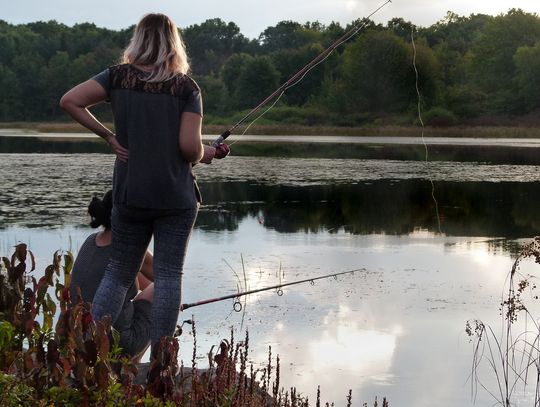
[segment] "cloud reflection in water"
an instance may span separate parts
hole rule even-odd
[[[321,336],[311,341],[308,345],[310,359],[315,373],[322,373],[326,371],[343,370],[353,371],[356,376],[374,375],[378,376],[387,374],[391,366],[392,357],[396,348],[396,342],[401,329],[397,327],[390,333],[374,329],[361,328],[354,320],[355,315],[346,307],[340,306],[337,316],[325,316],[325,329],[321,332]]]

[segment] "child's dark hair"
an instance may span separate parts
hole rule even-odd
[[[93,229],[103,225],[107,229],[111,228],[112,197],[112,190],[110,190],[105,193],[102,200],[96,196],[93,197],[88,207],[88,212],[91,218],[90,225]]]

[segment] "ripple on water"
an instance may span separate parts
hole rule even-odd
[[[397,181],[415,179],[458,182],[534,182],[540,180],[540,167],[527,165],[492,165],[480,163],[404,161],[345,159],[310,159],[255,157],[233,157],[208,165],[197,165],[194,170],[200,183],[211,182],[253,182],[259,184],[301,186],[335,184],[349,184],[368,183],[376,180],[387,179]],[[105,154],[0,154],[0,173],[2,177],[2,193],[0,197],[0,225],[11,225],[21,222],[49,228],[67,224],[83,225],[86,221],[84,209],[94,194],[101,194],[111,186],[114,156]]]

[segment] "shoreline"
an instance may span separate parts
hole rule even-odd
[[[257,134],[233,134],[227,141],[231,148],[231,155],[238,156],[297,158],[352,159],[396,160],[405,161],[426,161],[426,152],[429,161],[472,162],[495,164],[530,165],[540,165],[540,155],[538,151],[540,144],[540,129],[533,129],[538,132],[538,137],[488,137],[485,132],[476,132],[471,136],[435,136],[416,130],[413,136],[401,133],[373,136],[345,135],[304,135],[297,133],[293,135]],[[98,137],[88,132],[41,132],[24,128],[0,128],[0,154],[23,154],[32,153],[55,154],[81,154],[90,153],[111,154],[110,147]],[[217,138],[217,134],[207,134],[202,138],[205,143],[211,142]],[[66,126],[63,130],[72,129]]]
[[[228,140],[229,144],[300,144],[352,144],[375,145],[391,145],[414,146],[420,145],[435,146],[471,146],[494,147],[540,148],[540,138],[506,138],[468,137],[445,137],[419,136],[415,137],[407,136],[342,136],[308,135],[290,134],[286,135],[254,134],[237,135],[233,133]],[[24,130],[6,129],[0,129],[0,138],[31,139],[52,143],[67,142],[92,142],[99,143],[103,141],[99,136],[88,132],[84,133],[28,133]],[[211,143],[218,135],[203,134],[203,143]]]
[[[488,138],[540,138],[540,127],[524,126],[496,126],[460,125],[445,127],[422,127],[411,125],[406,126],[394,125],[373,125],[358,127],[321,126],[308,126],[292,124],[288,125],[277,124],[273,125],[254,125],[249,128],[249,134],[271,136],[278,135],[319,136],[330,137],[334,136],[355,137],[421,137],[423,132],[423,137]],[[0,122],[0,130],[16,130],[34,134],[65,133],[78,133],[89,134],[88,130],[76,123],[52,122]],[[229,125],[203,124],[203,134],[212,135],[218,135],[226,131]],[[235,134],[242,134],[243,128],[239,128]],[[112,123],[106,122],[106,127],[113,128]]]

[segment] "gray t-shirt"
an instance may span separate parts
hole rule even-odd
[[[72,272],[70,287],[70,295],[73,302],[77,301],[77,287],[79,287],[83,301],[88,302],[92,302],[98,287],[102,279],[111,254],[111,245],[101,247],[97,245],[95,241],[97,233],[92,233],[85,241],[81,247],[75,261]],[[131,326],[131,322],[133,318],[134,306],[131,300],[137,295],[137,290],[134,283],[128,291],[120,314],[118,318],[114,323],[114,327],[120,331],[126,330]]]
[[[182,112],[190,112],[202,115],[202,104],[199,86],[187,75],[179,74],[164,82],[149,82],[144,79],[149,75],[127,63],[111,67],[93,77],[106,91],[112,108],[117,139],[121,145],[129,150],[129,158],[126,163],[116,159],[113,178],[113,202],[118,205],[140,208],[159,209],[187,209],[196,207],[201,200],[200,193],[191,169],[193,165],[182,158],[179,146],[179,134]]]

